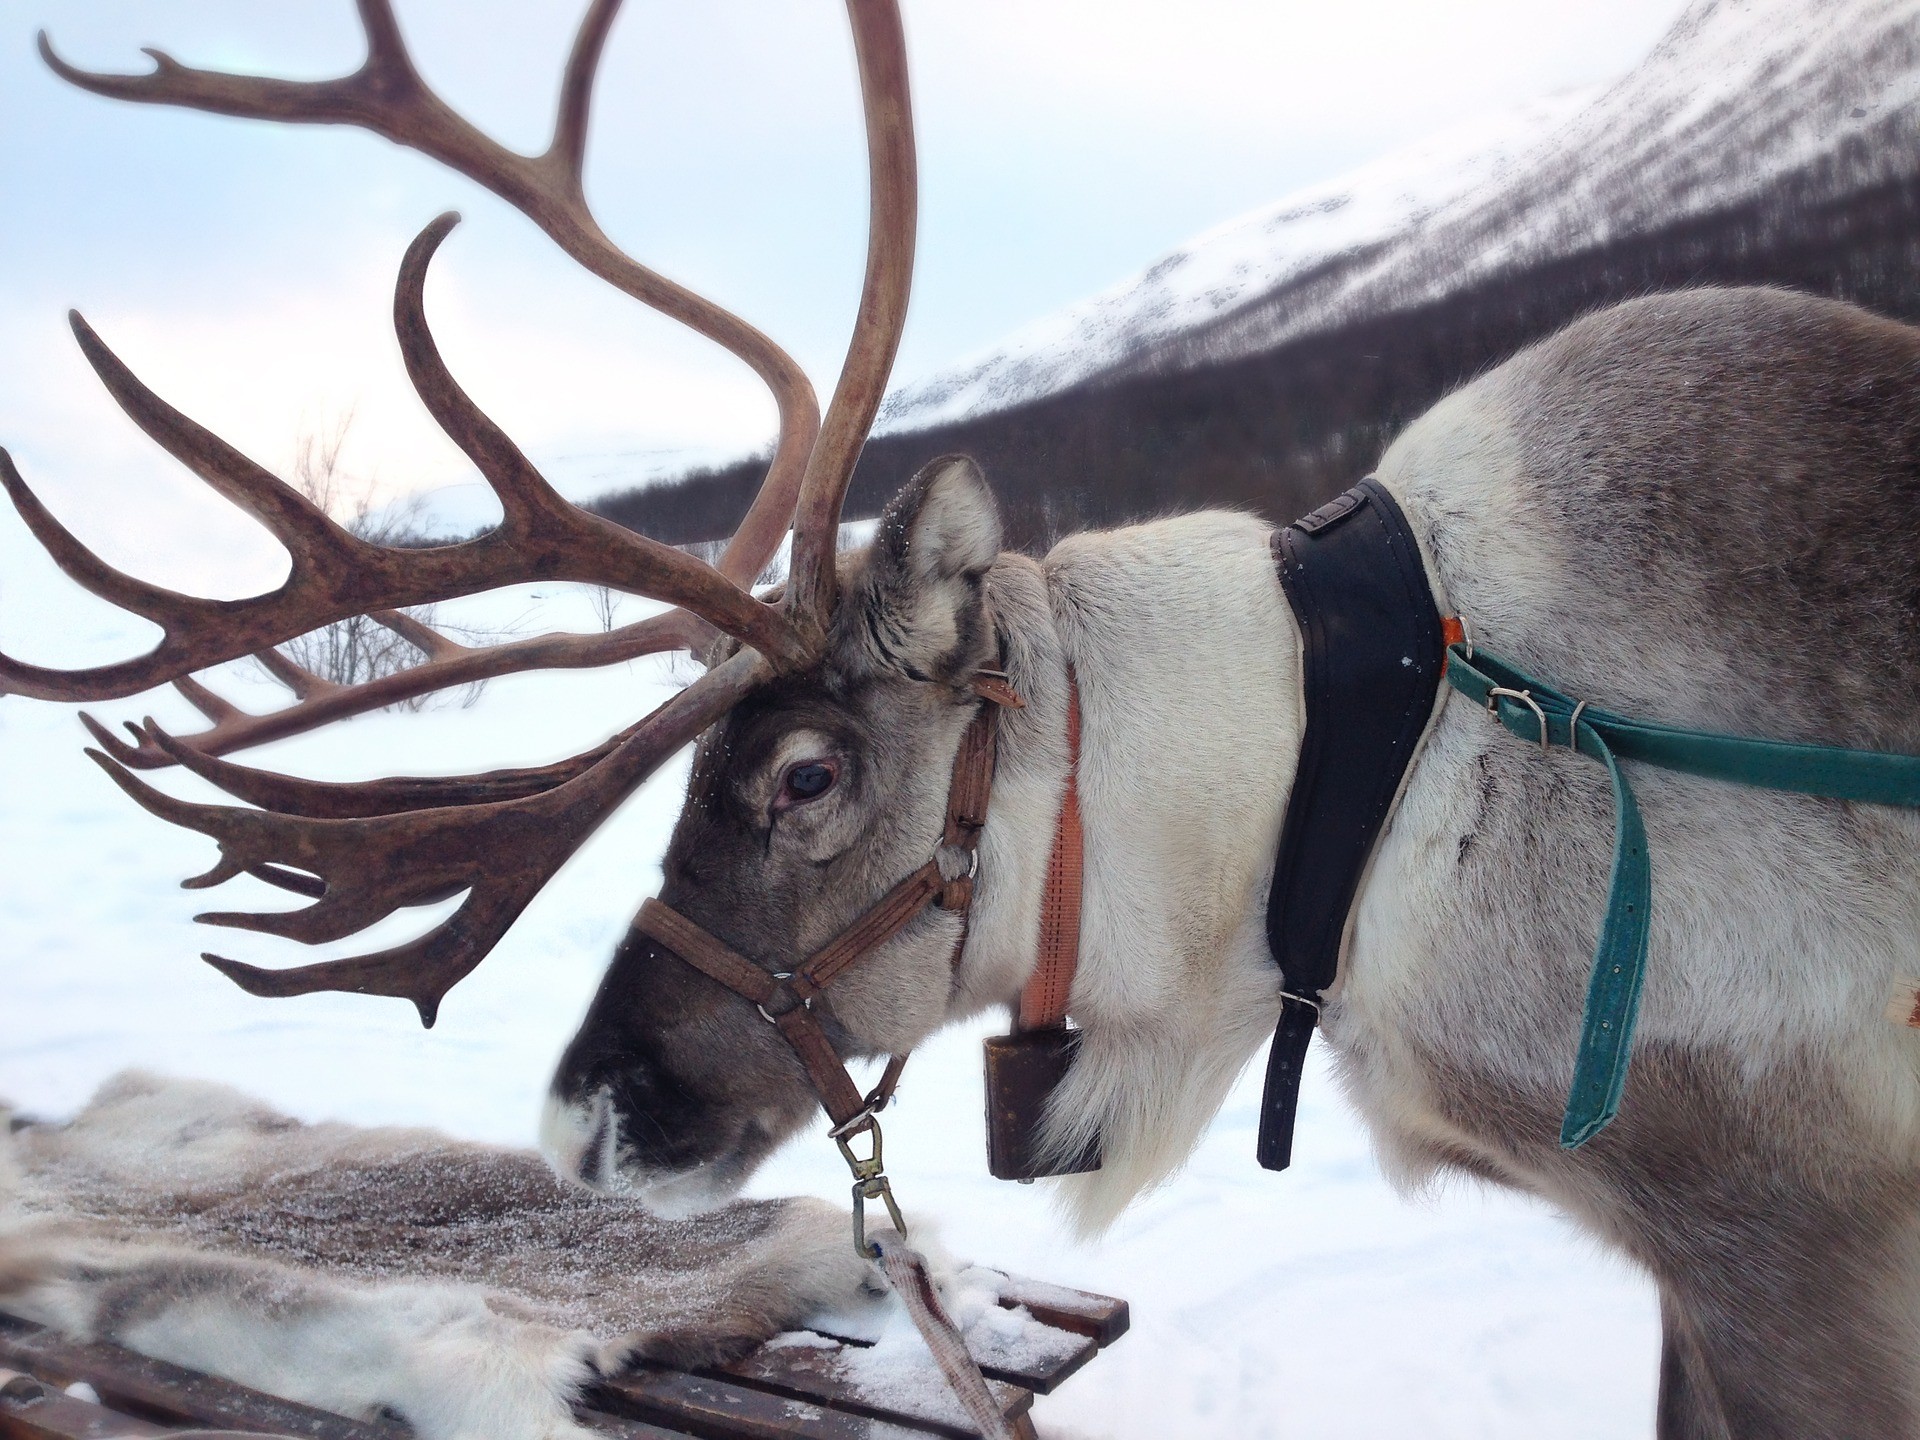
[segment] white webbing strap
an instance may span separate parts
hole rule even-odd
[[[1016,1440],[1014,1433],[971,1355],[960,1332],[942,1305],[924,1258],[893,1229],[880,1229],[867,1234],[877,1249],[884,1272],[922,1336],[965,1413],[986,1440]]]

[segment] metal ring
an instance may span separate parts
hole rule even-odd
[[[778,1025],[778,1018],[768,1012],[762,1003],[756,1002],[756,1008],[764,1019],[770,1024]],[[794,972],[773,972],[771,978],[776,981],[782,982],[794,979]],[[812,997],[805,997],[800,1000],[800,1008],[810,1009],[812,1004]]]
[[[942,855],[951,852],[963,853],[967,858],[967,868],[964,874],[948,880],[942,870],[941,875],[943,884],[954,883],[960,879],[971,880],[977,877],[979,866],[979,854],[977,845],[971,848],[943,841],[936,848],[932,857],[932,862],[938,869]]]
[[[1569,719],[1569,740],[1568,749],[1577,751],[1577,728],[1582,713],[1587,706],[1587,701],[1581,700],[1576,703]]]
[[[832,1128],[828,1133],[829,1137],[836,1140],[850,1139],[864,1122],[875,1121],[878,1107],[870,1100],[860,1111],[843,1123]]]

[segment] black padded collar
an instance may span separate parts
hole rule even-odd
[[[1289,1161],[1301,1070],[1324,992],[1334,984],[1351,905],[1436,703],[1445,652],[1441,622],[1410,525],[1386,489],[1370,476],[1331,502],[1274,534],[1272,541],[1279,577],[1302,631],[1305,732],[1277,855],[1268,909],[1268,941],[1284,977],[1286,997],[1270,1055],[1258,1147],[1260,1164],[1282,1170]]]

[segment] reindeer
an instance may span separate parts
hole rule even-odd
[[[503,196],[595,274],[731,349],[773,389],[782,429],[762,490],[715,568],[566,504],[452,380],[426,327],[423,278],[451,220],[429,226],[401,266],[395,321],[413,384],[501,496],[502,528],[465,544],[401,553],[362,543],[145,389],[78,320],[80,343],[116,399],[158,442],[277,533],[294,558],[282,589],[241,603],[182,598],[110,570],[79,546],[0,459],[19,512],[70,576],[164,629],[148,656],[66,673],[0,659],[0,687],[46,700],[106,701],[172,681],[213,723],[197,736],[90,724],[106,769],[141,804],[220,843],[206,886],[246,872],[315,900],[293,913],[201,917],[311,943],[345,938],[404,905],[466,892],[458,911],[425,938],[380,953],[277,971],[207,958],[258,995],[337,989],[410,998],[426,1020],[595,826],[681,745],[698,746],[662,889],[620,948],[554,1079],[543,1141],[562,1174],[676,1212],[718,1205],[824,1102],[842,1140],[875,1127],[842,1062],[905,1053],[942,1025],[1013,1001],[1035,969],[1048,847],[1071,779],[1085,825],[1083,919],[1070,1003],[1079,1049],[1047,1109],[1040,1147],[1057,1160],[1099,1143],[1102,1167],[1057,1182],[1064,1205],[1091,1232],[1177,1168],[1280,1013],[1288,988],[1265,931],[1268,889],[1303,738],[1302,635],[1277,579],[1266,520],[1209,512],[1065,540],[1042,559],[1004,552],[991,489],[964,456],[931,462],[888,505],[870,549],[836,556],[837,517],[897,344],[913,251],[914,160],[899,17],[884,0],[850,0],[873,176],[868,267],[848,358],[823,421],[800,369],[757,331],[631,261],[594,224],[579,182],[593,72],[618,0],[593,0],[568,66],[552,148],[537,158],[509,153],[458,118],[419,81],[385,0],[358,0],[370,53],[354,75],[317,85],[212,74],[160,57],[147,76],[59,73],[98,94],[283,121],[356,124],[423,151]],[[1438,706],[1351,914],[1344,969],[1319,1025],[1392,1173],[1406,1186],[1457,1171],[1544,1197],[1653,1277],[1665,1325],[1658,1427],[1662,1438],[1912,1435],[1920,1420],[1920,1054],[1881,1003],[1920,945],[1920,823],[1912,813],[1655,773],[1637,777],[1654,861],[1651,967],[1619,1119],[1580,1150],[1555,1143],[1612,834],[1605,777],[1584,757],[1522,744],[1457,695]],[[1920,333],[1842,304],[1761,289],[1652,296],[1581,320],[1453,394],[1404,431],[1375,470],[1411,526],[1432,594],[1486,645],[1599,705],[1676,724],[1882,750],[1920,751]],[[242,767],[222,755],[402,698],[512,670],[600,664],[682,647],[707,659],[703,677],[594,751],[543,769],[327,785]],[[464,650],[395,610],[535,577],[606,585],[678,607],[610,632]],[[271,647],[315,626],[366,612],[424,651],[413,669],[343,691],[294,670]],[[241,714],[193,675],[250,652],[278,667],[296,700],[271,715]],[[187,804],[134,774],[177,763],[254,807]],[[792,578],[775,593],[749,589],[791,523]]]

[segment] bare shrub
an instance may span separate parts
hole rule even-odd
[[[610,633],[615,627],[615,621],[622,594],[609,586],[589,586],[588,591],[589,603],[603,633]]]
[[[371,485],[351,475],[342,465],[342,455],[353,420],[351,411],[328,428],[300,436],[290,484],[357,537],[377,544],[406,548],[434,543],[424,528],[422,505],[418,497],[399,504],[376,505]],[[354,686],[408,669],[426,657],[417,647],[366,615],[354,615],[302,635],[277,648],[303,670],[335,684]],[[438,622],[434,605],[409,608],[403,613],[465,644],[481,644],[499,640],[499,634]],[[435,697],[431,694],[400,700],[388,708],[421,709]],[[484,680],[458,691],[461,705],[472,705],[484,687]]]

